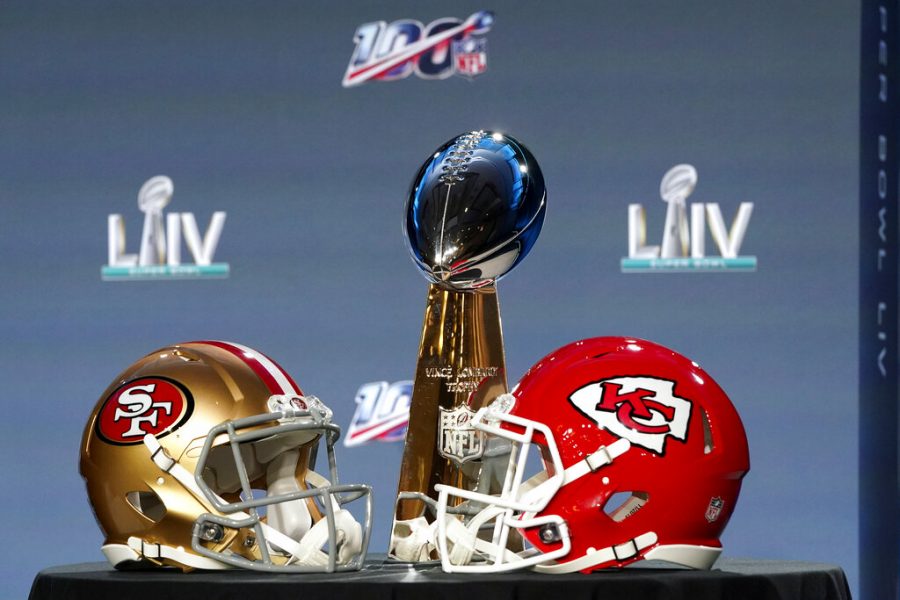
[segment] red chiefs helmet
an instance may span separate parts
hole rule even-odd
[[[527,372],[514,390],[477,412],[472,427],[483,436],[487,454],[502,458],[502,493],[496,496],[439,484],[435,540],[445,571],[497,571],[531,567],[540,572],[561,573],[623,566],[642,559],[663,560],[694,568],[710,568],[721,551],[720,537],[732,514],[749,464],[747,439],[737,411],[719,385],[693,361],[655,343],[631,338],[603,337],[574,342],[543,358]],[[526,480],[529,448],[540,450],[539,473]],[[524,545],[525,550],[516,553],[511,548]]]

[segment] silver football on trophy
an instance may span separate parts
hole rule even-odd
[[[508,135],[486,131],[475,131],[455,137],[436,150],[420,168],[413,182],[407,201],[404,225],[408,245],[414,261],[429,280],[447,288],[461,290],[474,289],[492,284],[518,264],[530,250],[541,230],[546,206],[546,192],[543,177],[537,162],[526,147]]]

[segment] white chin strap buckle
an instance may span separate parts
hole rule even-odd
[[[613,554],[616,560],[620,561],[628,559],[636,555],[640,550],[635,540],[633,539],[625,543],[618,545],[612,547]]]

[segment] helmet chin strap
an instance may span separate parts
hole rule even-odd
[[[391,545],[389,549],[389,555],[401,561],[408,562],[424,562],[431,559],[431,552],[436,549],[434,523],[429,524],[425,516],[420,516],[413,519],[404,520],[395,522],[391,537]]]
[[[267,524],[295,539],[302,539],[312,525],[312,520],[306,499],[298,499],[274,504],[268,507],[267,516]],[[276,456],[268,463],[266,472],[267,482],[267,497],[271,497],[289,493],[302,491],[296,476],[296,470],[300,453],[299,449],[285,450]]]
[[[465,565],[470,562],[473,553],[502,555],[505,561],[518,561],[522,558],[505,548],[491,542],[478,538],[478,531],[482,525],[503,514],[507,509],[492,507],[480,511],[465,525],[453,515],[445,515],[443,522],[445,537],[450,543],[447,552],[448,559],[452,565]],[[402,561],[421,562],[430,560],[431,552],[438,548],[437,537],[441,528],[438,519],[429,524],[424,515],[410,520],[398,521],[396,525],[409,530],[408,535],[396,535],[397,527],[392,538],[393,545],[389,551],[392,556]],[[425,497],[423,501],[427,500],[433,503],[433,499]]]
[[[510,509],[496,506],[484,509],[465,526],[452,516],[436,523],[442,539],[454,542],[445,559],[442,555],[442,567],[447,572],[501,572],[533,567],[561,556],[565,556],[571,549],[571,541],[567,526],[561,518],[555,515],[550,515],[528,519],[512,517]],[[514,552],[505,547],[505,535],[499,538],[495,535],[492,542],[477,537],[482,525],[498,519],[505,531],[514,528],[519,529],[552,525],[559,534],[560,548],[546,553],[537,553],[533,551]],[[470,565],[472,554],[477,552],[480,556],[493,558],[493,562],[486,564]]]
[[[607,547],[599,550],[591,548],[582,556],[573,560],[563,563],[535,565],[535,571],[543,573],[559,574],[585,570],[606,563],[626,560],[633,557],[646,548],[656,544],[658,538],[655,532],[646,532],[624,543]]]
[[[322,519],[295,539],[292,534],[303,531],[305,519],[302,514],[299,518],[285,517],[282,510],[279,517],[291,530],[288,536],[276,525],[259,522],[269,545],[279,548],[290,556],[286,563],[308,566],[326,566],[329,562],[329,554],[320,548],[330,540],[328,518]],[[152,461],[162,470],[174,478],[187,490],[212,514],[219,514],[196,482],[193,475],[167,454],[153,434],[146,434],[143,441]],[[358,554],[362,547],[362,536],[361,525],[329,495],[330,510],[333,514],[339,565]],[[190,566],[199,563],[195,568],[218,569],[239,566],[190,554],[181,549],[155,544],[157,556],[142,553],[147,546],[138,538],[130,538],[129,547],[147,558],[171,558]],[[281,486],[286,486],[285,469],[296,469],[297,457],[288,457],[279,462],[274,468]],[[332,485],[328,480],[312,471],[307,471],[306,480],[313,486],[320,489]],[[250,520],[250,515],[241,511],[236,511],[228,515],[235,520]],[[311,519],[303,499],[271,505],[270,510],[281,504],[303,503],[306,517]],[[216,500],[222,504],[226,504],[225,500],[216,495]],[[292,471],[291,477],[300,490]],[[295,491],[282,489],[280,493]]]

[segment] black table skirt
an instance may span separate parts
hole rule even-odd
[[[525,572],[498,574],[444,574],[438,566],[411,565],[388,562],[377,556],[369,559],[363,571],[340,574],[270,574],[247,571],[203,572],[184,573],[168,570],[119,572],[104,563],[85,563],[53,567],[41,571],[34,580],[29,600],[226,600],[398,600],[426,598],[430,600],[656,600],[750,600],[847,600],[851,597],[844,573],[838,566],[808,562],[720,558],[712,571],[635,568],[589,574],[548,575]]]

